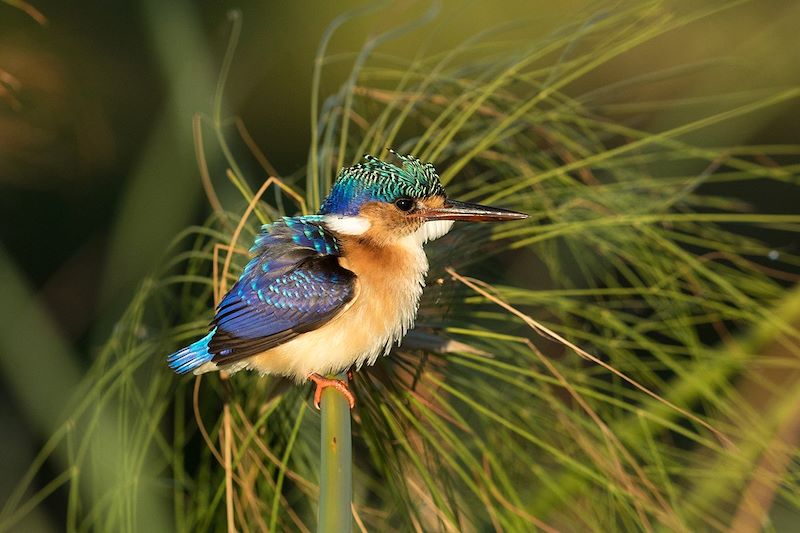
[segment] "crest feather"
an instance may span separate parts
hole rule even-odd
[[[417,158],[411,155],[403,155],[390,151],[401,161],[401,166],[386,162],[368,154],[364,156],[364,162],[342,169],[339,174],[328,197],[324,201],[320,210],[320,214],[333,214],[353,216],[358,214],[361,205],[370,201],[391,202],[400,197],[422,198],[446,195],[434,166],[430,163],[423,163]]]

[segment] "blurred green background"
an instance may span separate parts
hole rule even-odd
[[[70,381],[89,365],[139,281],[162,258],[168,242],[186,225],[202,222],[209,211],[199,180],[192,140],[192,114],[210,112],[220,63],[230,31],[227,11],[240,8],[244,27],[226,91],[226,109],[242,118],[256,142],[282,176],[305,167],[309,147],[311,78],[314,54],[325,29],[338,14],[363,2],[227,2],[147,1],[135,2],[60,2],[35,0],[32,4],[47,20],[45,25],[9,3],[0,3],[0,262],[0,297],[13,303],[12,294],[28,300],[29,309],[5,308],[2,316],[32,313],[53,328],[9,331],[0,323],[3,374],[0,378],[0,502],[6,496],[47,436],[47,421],[56,416]],[[625,102],[699,98],[719,91],[742,92],[800,84],[800,3],[790,0],[763,0],[743,4],[638,46],[568,86],[565,93],[579,94],[651,71],[693,64],[698,67],[661,81],[625,89]],[[432,36],[432,50],[442,50],[486,28],[519,19],[547,34],[597,3],[573,1],[442,2],[438,16],[449,21],[447,29]],[[728,122],[724,127],[692,133],[706,145],[792,143],[800,139],[800,107],[794,102]],[[352,54],[370,37],[431,9],[429,2],[389,2],[371,15],[351,22],[333,39],[331,53]],[[724,194],[748,201],[761,213],[797,213],[800,202],[796,187],[774,182],[765,185],[751,182],[738,187],[726,183]],[[655,132],[680,123],[698,112],[689,105],[657,111],[620,110],[636,128]],[[333,93],[348,75],[352,55],[326,69],[321,94]],[[385,46],[393,54],[414,53],[424,28]],[[241,142],[235,149],[253,185],[265,177]],[[26,398],[25,379],[52,381],[53,397]],[[769,243],[777,249],[798,253],[793,233],[771,232]],[[62,368],[37,349],[63,349]],[[704,113],[714,113],[714,104],[703,99]],[[212,173],[224,168],[211,160]],[[56,499],[51,512],[61,513]],[[783,165],[799,161],[787,156]]]

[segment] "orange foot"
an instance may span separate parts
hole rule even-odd
[[[341,393],[342,393],[347,400],[351,409],[355,406],[355,397],[349,389],[347,384],[340,380],[326,378],[316,373],[312,373],[307,378],[316,384],[316,389],[314,395],[314,406],[319,410],[322,391],[328,387],[334,387]]]

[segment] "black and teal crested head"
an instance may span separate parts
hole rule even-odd
[[[364,162],[341,170],[328,196],[324,201],[320,209],[320,215],[333,214],[347,216],[357,216],[361,206],[369,202],[393,202],[400,198],[422,199],[437,196],[445,197],[445,193],[435,169],[431,163],[423,163],[414,156],[393,153],[400,161],[400,166],[383,161],[370,155],[364,155]]]

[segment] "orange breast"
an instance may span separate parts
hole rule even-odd
[[[283,374],[301,381],[311,372],[323,374],[340,371],[350,367],[373,363],[378,356],[384,353],[387,346],[400,339],[413,324],[428,265],[427,260],[420,244],[410,239],[399,241],[391,246],[373,247],[354,238],[342,240],[343,256],[339,264],[357,274],[358,293],[354,301],[342,313],[319,329],[303,334],[289,342],[250,359],[247,366],[265,373]]]

